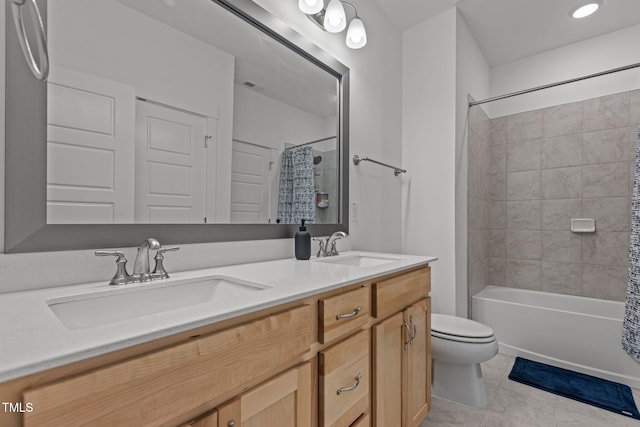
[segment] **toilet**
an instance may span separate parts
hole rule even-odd
[[[438,397],[472,407],[483,408],[487,403],[486,391],[480,364],[493,358],[498,353],[498,344],[491,327],[475,321],[459,317],[441,314],[431,314],[432,377],[432,394]]]

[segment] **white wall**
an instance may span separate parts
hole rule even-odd
[[[455,167],[456,172],[455,189],[455,255],[456,277],[455,284],[456,292],[455,297],[456,315],[467,317],[468,293],[467,250],[468,245],[467,208],[468,167],[467,146],[468,96],[472,95],[475,99],[481,99],[489,97],[490,67],[469,29],[460,12],[457,10],[456,31],[456,142]]]
[[[351,153],[366,155],[393,163],[401,163],[402,104],[401,99],[401,68],[402,42],[401,35],[376,4],[362,0],[354,2],[367,26],[369,43],[363,50],[353,51],[344,46],[344,36],[324,33],[299,12],[295,3],[278,0],[259,0],[260,4],[349,67],[351,71]],[[360,215],[357,222],[351,222],[349,239],[339,241],[339,248],[347,248],[352,245],[355,249],[400,252],[400,190],[401,180],[394,177],[390,170],[372,165],[362,165],[350,170],[350,184],[351,199],[359,203]],[[6,255],[0,255],[0,292],[42,288],[91,281],[107,281],[113,274],[115,266],[107,260],[93,256],[93,251],[60,252]],[[293,257],[293,239],[186,245],[166,259],[167,268],[172,271],[250,261]],[[4,46],[4,18],[0,23],[0,47]],[[126,248],[127,256],[132,259],[135,248]],[[4,174],[0,173],[0,188],[4,187]],[[4,81],[4,67],[0,67],[0,76]]]
[[[456,9],[452,9],[405,31],[403,38],[403,163],[408,172],[404,180],[402,207],[403,211],[402,248],[403,253],[438,256],[439,260],[432,268],[432,303],[434,312],[454,314],[455,310],[456,256],[455,243],[456,139]]]
[[[532,56],[496,67],[491,70],[491,96],[496,96],[599,72],[640,62],[640,24],[625,29]],[[635,69],[520,96],[492,103],[487,106],[490,117],[497,117],[601,96],[640,88],[640,69]]]

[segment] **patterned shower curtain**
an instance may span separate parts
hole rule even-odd
[[[629,281],[626,295],[625,314],[623,325],[623,335],[622,344],[625,351],[636,360],[640,361],[640,128],[638,131],[638,143],[636,147],[636,152],[635,175],[632,202],[632,214],[629,259]]]
[[[315,222],[315,196],[314,181],[313,152],[311,146],[304,146],[283,151],[279,185],[278,206],[278,218],[281,223],[299,223],[303,218],[307,222]]]

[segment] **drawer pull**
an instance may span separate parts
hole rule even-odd
[[[413,327],[413,333],[410,338],[409,343],[409,344],[413,345],[413,342],[417,335],[417,327],[415,323],[413,321],[411,317],[410,318],[410,322]]]
[[[407,346],[412,343],[412,340],[413,338],[411,330],[407,321],[403,321],[403,326],[406,330],[408,338],[408,340],[404,342],[404,348],[405,350],[409,347]]]
[[[361,310],[362,310],[362,306],[357,306],[354,310],[353,312],[346,314],[340,314],[336,315],[336,320],[338,320],[346,318],[352,318],[358,315]]]
[[[337,391],[337,395],[339,395],[343,392],[346,392],[351,391],[358,387],[361,377],[362,379],[362,374],[359,373],[355,378],[355,382],[351,385],[346,387],[340,388]]]

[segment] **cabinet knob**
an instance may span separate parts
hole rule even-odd
[[[234,420],[232,420],[228,422],[227,425],[229,427],[234,427],[236,425]]]

